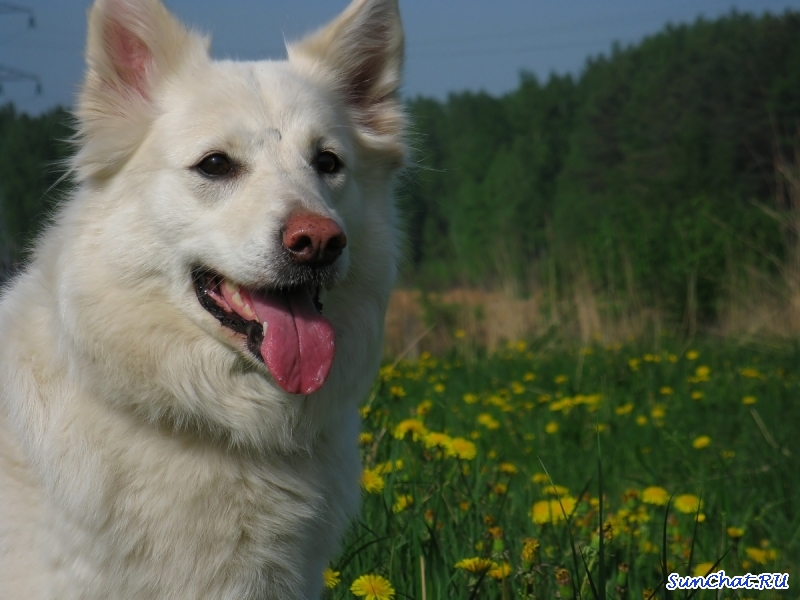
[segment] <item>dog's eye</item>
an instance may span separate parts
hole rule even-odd
[[[332,152],[328,151],[321,151],[316,157],[314,161],[314,165],[318,172],[322,174],[330,175],[338,173],[342,169],[342,164],[338,156]]]
[[[220,177],[228,175],[233,171],[234,166],[231,160],[224,153],[214,153],[204,158],[196,167],[202,174],[211,177]]]

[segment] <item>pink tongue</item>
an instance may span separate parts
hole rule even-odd
[[[306,290],[283,294],[266,294],[241,288],[239,292],[242,299],[250,302],[254,309],[259,323],[267,322],[267,332],[261,345],[261,355],[272,376],[285,391],[294,394],[309,394],[318,390],[327,379],[335,354],[335,335],[331,323],[316,310],[310,293]],[[243,316],[242,311],[235,307],[229,294],[222,285],[224,298],[236,312]]]

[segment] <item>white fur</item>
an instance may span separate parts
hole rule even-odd
[[[390,189],[393,175],[405,159],[398,91],[403,39],[395,0],[355,0],[335,22],[289,49],[289,61],[244,63],[209,60],[207,40],[181,26],[157,0],[97,0],[90,15],[86,78],[77,109],[79,149],[73,163],[77,187],[39,243],[32,262],[4,293],[0,307],[0,593],[2,600],[131,598],[310,599],[321,596],[322,574],[359,502],[358,404],[367,393],[379,364],[384,314],[395,270],[397,233]],[[334,325],[338,345],[330,377],[319,391],[307,397],[287,395],[252,356],[197,301],[190,277],[191,266],[202,263],[241,283],[264,287],[274,280],[279,231],[290,214],[300,208],[334,218],[346,232],[348,245],[338,262],[338,281],[323,297],[324,313]],[[234,155],[246,167],[230,182],[208,181],[191,168],[212,150]],[[322,177],[309,165],[319,144],[336,151],[346,164],[342,175]]]

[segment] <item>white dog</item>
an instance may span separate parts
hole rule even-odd
[[[132,598],[309,599],[321,596],[322,574],[358,504],[360,467],[357,449],[358,404],[368,393],[379,363],[383,320],[395,269],[398,236],[390,191],[394,174],[405,162],[402,107],[398,96],[403,40],[396,0],[356,0],[330,25],[288,48],[289,61],[239,62],[210,60],[207,40],[180,25],[157,0],[97,0],[91,11],[87,51],[88,70],[77,107],[79,149],[72,164],[77,187],[39,243],[30,265],[4,294],[0,308],[0,596],[3,600]]]

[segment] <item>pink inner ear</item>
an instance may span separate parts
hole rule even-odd
[[[152,60],[152,55],[146,44],[134,34],[119,23],[112,23],[107,30],[106,39],[114,68],[122,81],[125,85],[136,90],[143,98],[148,98],[147,73]]]

